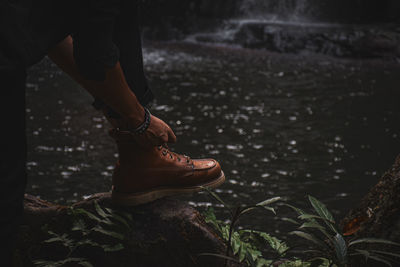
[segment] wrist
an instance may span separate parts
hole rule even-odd
[[[139,124],[137,124],[133,127],[129,127],[129,131],[135,134],[141,134],[145,132],[149,126],[151,121],[151,115],[150,111],[146,108],[143,107],[143,115],[141,119]]]
[[[139,106],[135,113],[127,117],[128,125],[127,125],[129,129],[135,129],[141,125],[144,122],[145,118],[145,108],[141,106]]]

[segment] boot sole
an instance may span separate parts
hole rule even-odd
[[[129,206],[134,206],[144,204],[164,197],[185,194],[187,194],[204,190],[204,188],[202,187],[215,188],[219,186],[225,182],[225,176],[222,170],[219,177],[207,183],[195,186],[187,187],[164,187],[155,189],[150,191],[134,193],[126,193],[116,192],[113,187],[111,197],[114,204]]]

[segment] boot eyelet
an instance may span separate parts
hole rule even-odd
[[[163,156],[166,156],[167,155],[167,151],[163,150],[162,152]]]
[[[174,156],[170,155],[170,158],[173,159],[173,157]]]

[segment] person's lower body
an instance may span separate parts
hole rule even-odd
[[[3,155],[0,166],[0,209],[1,213],[0,220],[0,239],[4,244],[0,252],[1,266],[12,266],[12,257],[16,245],[18,232],[23,213],[23,202],[26,183],[26,145],[25,122],[25,89],[26,73],[25,69],[16,69],[14,70],[0,71],[0,96],[1,102],[0,107],[3,120],[2,123],[2,138],[0,138],[0,145]]]
[[[113,90],[113,80],[118,87],[118,81],[111,79],[106,81],[108,88],[100,94],[103,99],[95,99],[93,105],[96,109],[101,110],[114,128],[110,134],[117,144],[119,156],[113,175],[112,199],[117,204],[136,205],[148,202],[165,196],[174,195],[178,193],[187,193],[201,190],[201,186],[215,187],[223,182],[225,178],[218,163],[214,160],[209,159],[197,160],[192,160],[187,157],[171,152],[165,147],[144,147],[140,140],[133,135],[126,117],[117,113],[116,109],[120,111],[119,104],[124,105],[119,97],[117,102],[109,100],[124,93],[118,89]],[[153,99],[153,95],[147,84],[143,68],[142,47],[137,16],[133,15],[137,12],[137,1],[124,1],[124,6],[112,30],[112,43],[118,48],[119,58],[118,70],[123,72],[126,83],[140,104],[145,106]],[[80,42],[83,35],[72,35],[73,43],[65,39],[69,52],[72,44],[72,50],[77,60],[64,59],[57,58],[57,50],[53,50],[50,57],[62,67],[86,89],[93,92],[93,84],[84,80],[96,79],[97,75],[91,75],[102,73],[92,64],[88,64],[94,57],[85,58],[79,51]],[[114,56],[110,61],[105,60],[106,64],[99,64],[113,69]],[[104,103],[113,104],[112,108]],[[84,64],[87,68],[78,68]],[[99,42],[104,42],[101,37]]]

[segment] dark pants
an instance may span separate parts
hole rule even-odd
[[[140,32],[138,21],[138,16],[132,15],[133,14],[138,14],[138,8],[137,1],[124,1],[124,6],[114,28],[113,35],[113,41],[118,48],[120,55],[120,63],[126,78],[128,85],[135,94],[141,104],[144,106],[153,100],[154,96],[148,85],[144,72],[143,65],[142,48]],[[100,100],[96,98],[94,105],[96,108],[100,108],[104,107],[104,103]],[[116,112],[110,111],[111,115],[114,117],[119,117]]]
[[[23,197],[26,184],[26,152],[25,121],[25,91],[26,73],[25,69],[13,69],[15,70],[0,71],[0,112],[2,119],[0,122],[2,135],[0,140],[2,156],[0,168],[0,239],[5,246],[0,250],[0,266],[12,266],[10,262],[12,253],[15,247],[18,230],[23,214]],[[120,52],[120,63],[130,87],[135,94],[142,105],[146,105],[153,99],[153,95],[147,84],[143,69],[142,50],[139,28],[136,16],[131,15],[132,9],[136,10],[135,1],[126,1],[126,5],[132,5],[131,7],[127,6],[122,12],[126,12],[117,23],[115,29],[113,39]],[[98,108],[104,108],[105,104],[101,100],[96,99],[94,106]],[[117,112],[110,111],[114,116],[118,116]]]
[[[23,199],[26,182],[26,171],[25,167],[26,161],[25,113],[25,89],[26,73],[24,69],[14,69],[16,70],[0,71],[0,113],[2,118],[1,125],[1,133],[0,144],[2,155],[0,170],[0,239],[3,243],[0,253],[0,266],[11,266],[11,256],[15,247],[18,230],[22,218],[23,210]]]

